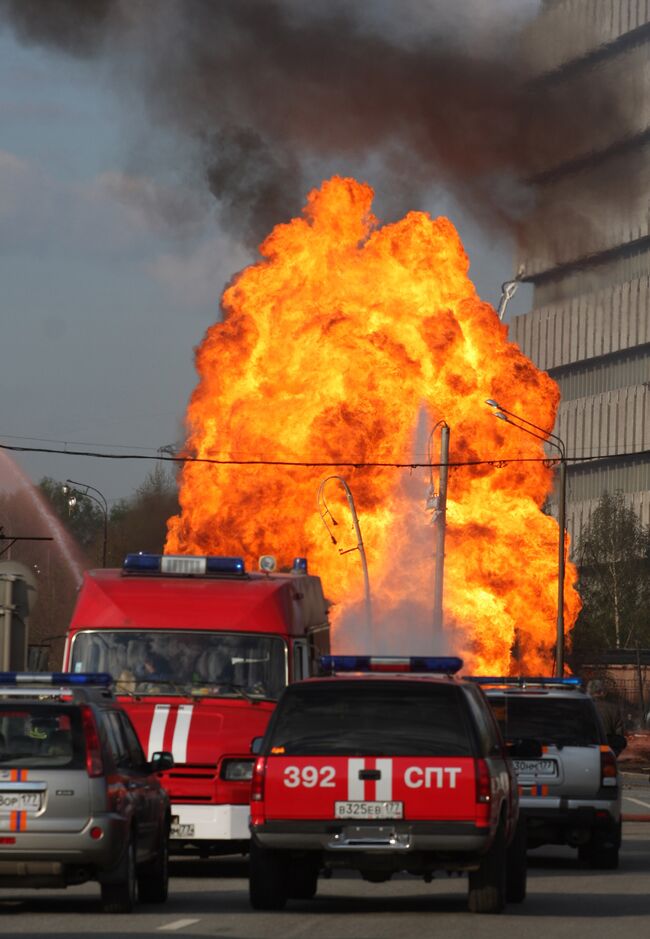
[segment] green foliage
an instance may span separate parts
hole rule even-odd
[[[111,512],[109,528],[109,566],[120,566],[126,553],[140,551],[162,553],[167,533],[166,523],[169,517],[178,513],[179,509],[176,483],[173,477],[157,465],[131,498],[115,504]]]
[[[604,493],[579,539],[577,553],[580,574],[578,587],[583,603],[583,608],[572,634],[574,658],[585,661],[591,653],[608,649],[650,646],[650,618],[649,611],[650,589],[650,532],[641,522],[634,509],[627,505],[621,491],[613,494]]]

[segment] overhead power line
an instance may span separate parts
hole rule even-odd
[[[301,468],[324,468],[341,467],[358,469],[367,468],[420,469],[441,467],[441,463],[428,461],[407,461],[305,460],[242,459],[181,455],[169,455],[159,452],[155,455],[131,453],[111,453],[87,450],[60,449],[40,447],[32,447],[0,443],[0,449],[16,452],[25,452],[57,455],[62,456],[80,456],[98,459],[117,460],[140,460],[181,464],[196,463],[229,466],[275,466]],[[477,466],[493,466],[501,468],[513,463],[539,463],[552,466],[560,462],[558,457],[516,457],[496,457],[472,460],[450,460],[446,465],[450,468]],[[604,459],[628,459],[632,456],[650,458],[650,449],[632,454],[627,453],[609,454],[605,457],[599,456],[567,457],[566,462],[575,464],[591,462]]]

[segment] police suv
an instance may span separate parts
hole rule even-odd
[[[319,872],[340,868],[356,870],[369,882],[387,882],[395,872],[406,871],[430,881],[436,871],[469,872],[469,910],[485,913],[500,913],[507,901],[522,902],[526,891],[526,849],[524,828],[518,824],[517,784],[498,726],[480,688],[455,676],[463,662],[455,658],[383,658],[328,655],[322,659],[324,676],[292,684],[283,692],[264,737],[253,741],[253,751],[258,753],[252,782],[251,813],[250,900],[256,909],[281,909],[290,898],[311,898],[316,892]]]
[[[512,742],[538,742],[542,752],[537,758],[514,758],[513,763],[518,777],[521,811],[527,823],[528,846],[533,848],[546,844],[567,845],[578,849],[579,860],[593,869],[613,869],[618,866],[621,837],[621,787],[616,756],[625,746],[625,738],[618,735],[606,736],[593,699],[586,694],[578,677],[556,678],[551,677],[505,678],[475,678],[483,687],[506,740]]]

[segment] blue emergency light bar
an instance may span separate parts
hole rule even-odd
[[[504,685],[522,687],[533,685],[543,686],[578,687],[582,686],[582,680],[576,676],[570,677],[518,676],[466,676],[468,680],[481,685]]]
[[[90,686],[109,687],[114,683],[111,675],[107,673],[34,673],[0,672],[0,685],[35,685],[58,686]]]
[[[305,557],[297,557],[293,559],[292,572],[295,573],[308,574],[308,559]]]
[[[331,674],[336,672],[433,673],[449,675],[456,674],[463,666],[463,660],[457,657],[424,657],[420,656],[400,657],[340,655],[326,655],[321,657],[321,668],[324,673]]]
[[[155,573],[191,576],[210,574],[245,574],[245,568],[244,559],[237,557],[179,555],[163,555],[140,552],[127,554],[123,563],[123,572],[128,573]]]

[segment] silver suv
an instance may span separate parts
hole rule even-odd
[[[544,844],[565,844],[578,849],[579,859],[590,867],[600,869],[617,868],[621,838],[621,783],[618,772],[616,756],[625,746],[625,739],[619,736],[607,737],[593,699],[583,690],[579,679],[520,679],[476,679],[481,683],[507,742],[517,744],[519,754],[524,753],[527,742],[541,744],[543,754],[534,758],[516,758],[512,761],[518,777],[521,810],[527,820],[528,847],[534,848]]]
[[[137,893],[143,902],[160,903],[167,898],[168,868],[169,800],[155,773],[172,766],[172,754],[160,753],[147,763],[130,720],[110,693],[110,675],[0,673],[0,887],[63,887],[92,880],[100,881],[103,910],[121,914],[132,910]]]

